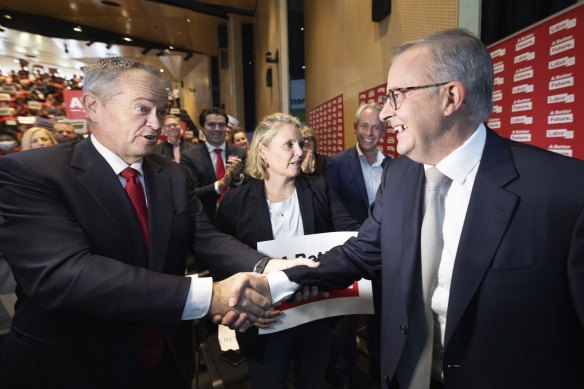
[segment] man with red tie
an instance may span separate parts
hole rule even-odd
[[[3,157],[0,166],[0,248],[11,267],[18,285],[16,311],[10,333],[3,343],[0,355],[0,388],[190,388],[194,370],[192,320],[206,315],[240,330],[246,329],[270,307],[264,281],[250,273],[236,275],[221,282],[184,276],[187,249],[191,249],[200,261],[208,262],[217,274],[227,267],[229,273],[251,271],[264,256],[229,236],[219,233],[206,218],[187,169],[163,156],[153,153],[167,106],[167,98],[158,70],[153,66],[122,58],[106,58],[86,67],[82,102],[93,134],[87,139]]]
[[[243,170],[245,166],[245,153],[231,144],[225,142],[225,134],[228,122],[228,115],[220,108],[212,107],[201,112],[199,116],[199,123],[206,138],[204,142],[182,153],[180,162],[190,170],[196,193],[202,203],[209,220],[213,221],[218,201],[220,201],[224,192],[233,186],[238,186],[244,183]]]

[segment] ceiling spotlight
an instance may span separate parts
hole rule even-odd
[[[4,17],[4,18],[9,20],[12,19],[11,15],[7,14],[6,14],[2,16]]]
[[[74,27],[73,30],[77,32],[83,32],[83,31],[82,27],[78,25],[79,26]]]
[[[184,57],[184,61],[187,61],[193,57],[193,53],[189,53]]]
[[[5,28],[4,27],[0,25],[0,32],[4,32],[5,30]]]
[[[128,37],[124,37],[123,40],[128,42],[132,42],[133,41],[132,38]]]
[[[173,50],[175,48],[172,46],[173,45],[169,46],[169,50]]]

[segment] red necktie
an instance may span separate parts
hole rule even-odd
[[[130,167],[128,167],[119,174],[126,179],[126,184],[125,189],[131,201],[136,214],[138,218],[143,239],[146,250],[148,253],[148,210],[146,204],[144,191],[138,176],[140,172]],[[162,330],[158,327],[152,326],[148,326],[145,333],[144,348],[140,356],[139,365],[141,368],[150,369],[155,366],[162,352],[164,344],[164,339]]]
[[[221,180],[224,177],[225,173],[225,167],[222,156],[222,151],[219,147],[213,150],[217,154],[216,169],[216,174],[217,180]],[[225,187],[221,192],[218,198],[217,203],[219,204],[221,201],[223,196],[227,189],[227,187]]]
[[[126,184],[125,189],[132,203],[135,212],[138,218],[146,251],[148,251],[148,210],[146,204],[144,191],[138,176],[139,172],[131,167],[127,167],[119,174],[126,179]]]

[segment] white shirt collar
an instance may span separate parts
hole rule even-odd
[[[473,168],[480,162],[486,139],[486,127],[481,123],[473,134],[460,146],[440,161],[436,166],[439,171],[454,181],[462,185]],[[426,170],[432,166],[425,165]]]
[[[218,149],[220,149],[224,151],[226,148],[226,143],[224,142],[218,147],[216,147],[207,142],[205,142],[205,144],[210,154],[213,150]]]
[[[385,158],[385,156],[381,153],[379,149],[376,148],[377,153],[376,154],[376,161],[372,166],[371,164],[372,168],[374,166],[382,165],[381,164]],[[361,150],[358,143],[356,144],[356,148],[359,158],[361,159],[365,159],[366,161],[366,158],[364,154]]]
[[[97,140],[95,136],[91,135],[90,139],[92,143],[98,152],[106,161],[110,165],[114,171],[116,175],[119,175],[124,169],[128,167],[128,164],[124,161],[117,155],[108,149],[104,146]],[[138,171],[143,176],[143,171],[142,167],[143,159],[140,160],[130,165],[130,166]]]

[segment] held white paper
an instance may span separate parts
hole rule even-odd
[[[360,279],[347,289],[331,292],[329,297],[325,298],[320,297],[300,303],[284,303],[278,308],[283,311],[279,322],[266,329],[259,329],[260,334],[274,333],[312,321],[333,316],[356,314],[374,314],[371,285],[369,280]],[[257,244],[258,251],[275,258],[288,258],[303,257],[315,259],[330,249],[343,243],[351,237],[356,236],[358,232],[331,232],[261,242]]]

